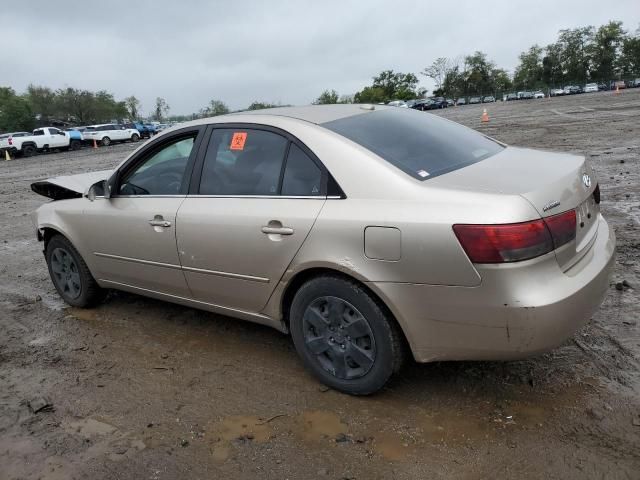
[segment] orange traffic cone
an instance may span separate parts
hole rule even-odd
[[[481,118],[481,122],[485,123],[489,122],[489,116],[487,112],[486,107],[483,111]]]
[[[11,158],[10,154],[8,150],[5,150],[5,160],[10,162]]]
[[[98,148],[97,143],[95,139],[93,139],[93,148],[96,149]]]
[[[619,85],[616,85],[615,94],[615,95],[619,95]]]

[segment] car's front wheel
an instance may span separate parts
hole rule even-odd
[[[308,281],[297,292],[292,302],[289,315],[291,332],[295,348],[306,366],[320,381],[337,390],[354,395],[366,395],[381,390],[394,372],[398,371],[404,359],[404,340],[396,323],[372,295],[356,282],[336,276],[321,276]]]
[[[131,141],[134,142],[138,142],[140,140],[140,136],[137,134],[133,134],[131,137]]]
[[[69,241],[61,235],[54,235],[47,244],[45,255],[50,275],[56,289],[64,301],[70,305],[77,307],[87,307],[97,304],[102,298],[103,292],[91,274],[86,264],[81,256]]]
[[[101,141],[102,146],[109,146],[111,143],[111,139],[108,137],[103,137]]]

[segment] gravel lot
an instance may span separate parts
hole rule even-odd
[[[488,105],[489,124],[479,122],[483,106],[457,107],[435,112],[515,145],[587,154],[598,173],[603,198],[601,210],[616,230],[619,245],[615,274],[607,299],[590,323],[561,347],[544,356],[513,363],[466,362],[408,366],[384,392],[369,398],[352,398],[325,388],[305,373],[288,338],[268,328],[123,293],[110,294],[105,304],[94,310],[66,309],[55,293],[29,215],[44,199],[30,192],[29,185],[35,179],[113,167],[137,145],[128,144],[0,162],[0,227],[2,231],[0,299],[0,479],[138,478],[142,479],[225,478],[299,479],[536,478],[638,478],[640,470],[640,186],[640,88],[615,95],[610,92]],[[628,286],[614,285],[626,279]]]

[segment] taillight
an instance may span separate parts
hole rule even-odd
[[[566,212],[545,218],[544,220],[551,233],[553,240],[555,249],[575,239],[576,233],[576,210],[570,210]]]
[[[600,204],[601,198],[599,184],[597,184],[594,190],[593,195],[594,200],[596,204]]]
[[[457,224],[453,226],[454,232],[468,256],[473,263],[503,263],[521,261],[531,259],[550,252],[575,238],[576,216],[575,209],[567,212],[542,219],[527,222],[512,224],[482,225]]]
[[[9,137],[8,139],[8,143],[9,145],[13,145],[12,138],[13,137]]]

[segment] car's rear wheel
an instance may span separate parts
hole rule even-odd
[[[56,235],[48,241],[45,253],[46,260],[51,278],[58,293],[66,303],[76,307],[89,307],[99,302],[103,296],[103,291],[94,279],[82,257],[68,240],[61,235]]]
[[[111,143],[111,139],[108,137],[103,137],[101,141],[102,146],[109,146]]]
[[[321,276],[308,281],[298,290],[293,299],[289,313],[291,334],[297,351],[306,367],[321,381],[332,388],[354,395],[366,395],[376,392],[384,386],[394,372],[398,371],[404,359],[404,347],[402,334],[390,314],[358,283],[336,276]]]
[[[69,148],[69,150],[78,150],[81,146],[80,141],[76,140],[72,140],[70,143]]]
[[[28,146],[24,146],[22,150],[22,153],[24,157],[30,157],[36,154],[36,147],[32,145],[26,145]]]
[[[132,142],[138,142],[140,140],[140,136],[137,134],[133,134],[131,137]]]

